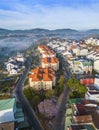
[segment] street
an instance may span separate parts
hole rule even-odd
[[[21,103],[23,107],[23,108],[25,111],[27,115],[28,119],[29,122],[31,127],[32,127],[32,130],[43,130],[43,128],[40,123],[34,111],[31,107],[29,103],[25,97],[22,90],[22,85],[25,79],[25,77],[26,77],[28,72],[31,65],[31,60],[32,62],[31,57],[29,57],[27,61],[27,64],[23,74],[20,78],[20,79],[16,86],[16,91],[15,89],[16,96]]]
[[[69,91],[66,85],[65,84],[64,88],[62,101],[59,109],[58,115],[57,115],[55,124],[53,128],[53,130],[64,130],[64,118],[66,111],[66,106],[69,93]],[[63,64],[64,63],[62,58],[62,69],[64,67],[65,67],[64,74],[64,75],[66,78],[67,81],[70,77],[71,76],[67,69],[67,68],[66,64]]]
[[[53,130],[64,130],[64,117],[66,110],[67,99],[68,97],[69,92],[67,87],[65,85],[64,89],[64,93],[61,104],[59,110],[58,115],[57,115],[55,124],[53,128]]]

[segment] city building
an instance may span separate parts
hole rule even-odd
[[[25,128],[29,126],[28,122],[26,127],[25,125],[26,123],[27,122],[24,117],[24,115],[21,104],[15,101],[17,100],[14,98],[9,98],[7,99],[0,100],[0,130],[13,130],[17,129],[18,130],[20,128]]]
[[[51,68],[45,68],[39,67],[37,68],[36,68],[31,71],[31,75],[29,75],[29,83],[30,87],[31,87],[37,90],[43,90],[41,89],[45,90],[48,90],[53,88],[51,87],[56,85],[56,78],[54,70]]]
[[[73,73],[78,74],[88,73],[92,73],[93,67],[93,62],[90,60],[81,56],[79,56],[79,57],[73,60],[72,59],[73,64],[72,68],[73,66]]]
[[[57,58],[53,57],[50,58],[48,57],[49,58],[45,57],[47,58],[42,58],[41,65],[42,63],[42,68],[50,67],[56,71],[59,69],[59,60]]]
[[[40,45],[38,47],[39,52],[42,54],[42,58],[49,57],[56,57],[56,55],[54,51],[50,48],[48,46]]]
[[[23,54],[18,52],[15,58],[18,62],[23,62],[24,63],[25,62],[25,58],[24,58]]]
[[[97,102],[99,102],[99,91],[87,91],[87,93],[85,95],[85,99],[88,100],[93,100]]]

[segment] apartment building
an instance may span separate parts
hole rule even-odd
[[[56,54],[55,53],[50,47],[42,45],[39,45],[38,48],[39,52],[42,54],[42,58],[49,57],[56,57]]]
[[[48,68],[36,67],[38,68],[34,69],[31,71],[31,75],[29,75],[29,83],[30,87],[31,87],[37,90],[43,90],[41,89],[45,90],[49,90],[53,88],[51,87],[56,85],[56,77],[53,69],[49,67]]]
[[[42,63],[41,61],[42,67],[43,68],[50,67],[56,71],[59,69],[59,60],[57,58],[53,57],[49,58],[51,57],[44,57],[46,58],[42,58]]]

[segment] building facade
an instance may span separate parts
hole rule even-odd
[[[37,90],[49,90],[53,88],[51,87],[56,85],[56,77],[53,69],[51,68],[43,68],[39,67],[39,68],[34,69],[31,71],[31,75],[29,75],[29,83],[30,87],[31,87]]]

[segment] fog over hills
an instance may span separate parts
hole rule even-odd
[[[34,41],[40,41],[40,39],[48,38],[52,37],[67,38],[72,39],[76,39],[76,40],[85,38],[90,36],[97,37],[99,38],[99,29],[93,29],[85,31],[80,31],[72,29],[61,29],[51,30],[38,28],[34,29],[22,30],[11,30],[0,28],[0,48],[7,48],[7,50],[12,51],[17,51],[28,48],[28,47],[34,43],[36,42]]]

